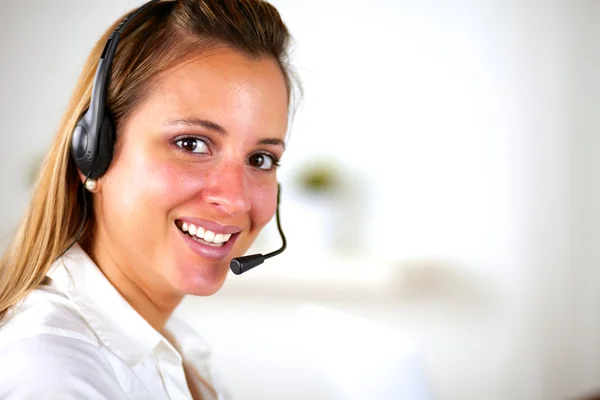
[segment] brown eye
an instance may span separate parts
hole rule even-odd
[[[258,153],[253,155],[249,157],[249,164],[256,168],[264,170],[271,170],[277,165],[273,157],[267,154],[262,153]]]
[[[202,140],[197,138],[189,137],[180,139],[175,142],[177,146],[186,151],[194,153],[206,153],[208,149],[207,144]]]

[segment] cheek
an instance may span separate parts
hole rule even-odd
[[[160,204],[161,212],[165,212],[198,196],[211,180],[206,171],[193,168],[188,165],[176,162],[163,162],[149,165],[147,170],[147,174],[150,179],[146,191],[148,197],[147,200],[153,202],[149,205],[155,207]]]
[[[192,170],[188,165],[172,161],[162,159],[148,151],[140,150],[125,154],[117,160],[107,182],[110,187],[110,196],[127,215],[132,218],[139,217],[157,224],[159,218],[178,204],[194,196],[203,186],[206,181],[204,174]]]
[[[270,184],[269,186],[259,185],[252,187],[251,193],[252,209],[252,217],[254,228],[260,230],[272,219],[275,214],[277,206],[277,184]]]
[[[199,179],[198,174],[192,174],[188,168],[183,168],[175,162],[164,162],[149,165],[148,171],[148,175],[151,179],[150,189],[156,195],[165,199],[181,197],[188,197],[201,186],[205,179]],[[195,177],[192,179],[192,175]]]

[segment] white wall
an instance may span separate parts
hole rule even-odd
[[[573,130],[571,136],[571,174],[573,202],[572,207],[572,285],[569,289],[569,294],[573,299],[573,312],[571,316],[571,338],[574,348],[573,363],[577,372],[573,377],[575,387],[582,392],[593,390],[600,391],[600,342],[599,338],[600,316],[597,309],[600,302],[600,292],[597,287],[600,280],[600,248],[598,244],[600,236],[600,160],[598,156],[600,151],[600,26],[599,21],[600,3],[596,1],[586,1],[585,6],[576,9],[575,20],[579,27],[573,48],[577,62],[574,70],[573,121]]]
[[[425,373],[439,399],[560,399],[600,386],[599,320],[595,307],[600,299],[593,285],[600,278],[594,268],[600,260],[594,241],[598,236],[598,119],[596,111],[600,93],[598,47],[600,8],[595,1],[554,2],[373,0],[369,1],[274,0],[297,41],[294,59],[306,92],[294,126],[281,177],[284,187],[283,220],[291,240],[288,254],[243,277],[233,278],[218,295],[208,299],[188,299],[180,311],[215,345],[215,361],[226,374],[238,399],[249,399],[314,398],[328,398],[326,386],[308,367],[294,363],[296,337],[276,338],[287,329],[296,309],[311,301],[378,321],[420,341]],[[135,1],[21,0],[4,6],[0,15],[0,119],[4,133],[0,137],[0,239],[9,234],[24,209],[29,192],[26,180],[34,160],[46,150],[88,50],[105,27]],[[347,218],[342,228],[354,232],[362,245],[349,263],[347,253],[323,254],[306,262],[306,248],[317,251],[319,245],[305,239],[316,227],[305,224],[310,216],[294,213],[302,199],[294,196],[293,179],[296,168],[323,154],[340,162],[347,179],[364,192],[356,199],[354,218]],[[245,332],[252,340],[240,342],[234,333]],[[268,234],[262,245],[275,245]],[[310,374],[301,382],[299,374]]]

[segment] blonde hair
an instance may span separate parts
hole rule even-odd
[[[124,32],[112,66],[106,106],[112,115],[118,131],[124,120],[152,88],[152,77],[193,55],[213,47],[227,46],[250,58],[271,57],[279,63],[288,88],[288,100],[291,100],[294,76],[287,62],[290,36],[276,9],[267,2],[259,0],[180,0],[157,3],[142,12]],[[82,221],[83,205],[78,174],[70,155],[71,135],[77,121],[89,106],[92,87],[98,61],[110,35],[122,18],[108,29],[90,53],[53,142],[40,171],[31,202],[18,231],[0,262],[0,322],[8,311],[41,284],[53,262],[63,253],[76,237]],[[87,219],[79,239],[82,244],[91,243],[94,219],[93,215]]]

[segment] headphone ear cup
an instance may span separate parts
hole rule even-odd
[[[89,178],[95,179],[101,177],[107,171],[113,156],[115,140],[116,136],[113,122],[109,115],[105,115],[104,119],[101,126],[98,147],[98,154],[90,174]]]
[[[84,119],[81,119],[77,124],[73,132],[71,140],[71,154],[77,168],[80,171],[87,176],[91,167],[93,159],[93,155],[91,149],[90,150],[89,136]]]

